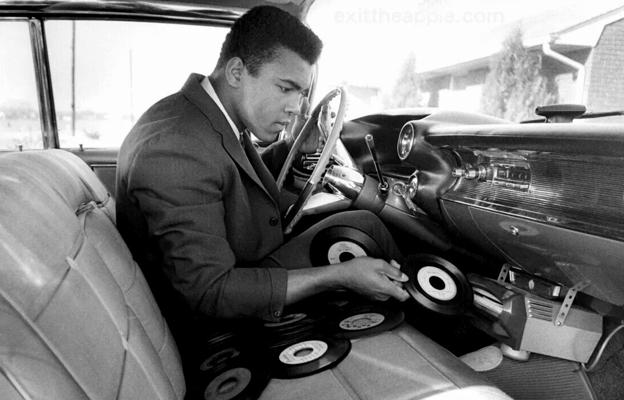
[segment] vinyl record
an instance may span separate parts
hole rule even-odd
[[[314,266],[319,266],[344,262],[357,257],[366,256],[377,258],[384,258],[384,255],[378,243],[368,234],[358,229],[347,226],[332,226],[319,231],[313,239],[310,246],[310,259]]]
[[[354,339],[387,331],[392,329],[399,325],[404,319],[404,312],[397,308],[392,308],[382,304],[375,303],[367,304],[347,305],[329,319],[328,333],[334,334],[349,339]]]
[[[270,368],[263,364],[261,360],[267,360],[268,354],[263,346],[252,345],[248,336],[224,330],[213,334],[205,340],[207,345],[203,350],[196,372],[197,376],[197,383],[193,385],[194,398],[198,397],[207,400],[245,400],[258,398],[270,380]]]
[[[256,352],[247,351],[243,347],[231,346],[222,349],[207,357],[200,365],[199,379],[201,383],[203,399],[208,400],[246,400],[257,399],[268,383],[271,377],[269,368],[260,363],[267,356],[260,351]]]
[[[270,380],[270,370],[257,362],[245,357],[240,356],[230,359],[219,367],[201,376],[201,381],[204,386],[203,393],[204,400],[250,400],[258,398]]]
[[[473,302],[472,289],[466,277],[458,268],[448,261],[435,255],[423,254],[409,256],[402,269],[409,279],[405,286],[410,295],[421,305],[432,311],[448,315],[455,315],[463,313]]]
[[[284,379],[296,378],[310,375],[332,367],[338,364],[349,352],[351,348],[351,341],[341,338],[334,338],[319,334],[310,334],[302,337],[300,341],[287,345],[274,348],[270,352],[273,374],[274,377]]]
[[[271,329],[277,329],[286,327],[294,325],[308,317],[306,313],[290,313],[292,314],[287,314],[282,317],[279,321],[273,322],[265,322],[264,327]]]
[[[220,369],[225,365],[230,362],[234,359],[241,356],[241,350],[235,346],[229,346],[218,350],[213,353],[208,355],[200,364],[199,369],[203,372],[209,372],[214,371]]]
[[[264,324],[263,337],[268,348],[275,348],[294,343],[304,336],[316,331],[319,325],[318,321],[304,313],[285,314],[280,321],[274,322],[268,322]]]

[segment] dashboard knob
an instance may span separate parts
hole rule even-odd
[[[486,180],[487,174],[487,167],[483,165],[479,165],[475,167],[469,164],[467,164],[463,167],[454,168],[451,173],[453,177],[462,178],[470,180],[477,179],[481,181]]]

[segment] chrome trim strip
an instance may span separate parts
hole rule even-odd
[[[605,227],[604,225],[596,226],[583,221],[579,221],[546,215],[542,213],[533,211],[525,210],[497,204],[475,200],[470,200],[447,196],[442,196],[442,202],[450,202],[476,208],[483,210],[495,212],[544,224],[572,230],[588,234],[600,236],[620,241],[624,241],[624,231],[612,228]]]
[[[38,96],[43,145],[44,149],[51,148],[59,148],[58,132],[50,72],[45,33],[42,21],[37,19],[29,19],[29,28],[34,65]]]
[[[196,1],[175,1],[153,0],[136,1],[120,0],[105,1],[99,0],[69,1],[21,1],[10,0],[0,2],[0,16],[26,16],[34,18],[59,18],[110,19],[155,20],[206,23],[214,25],[231,26],[236,19],[244,13],[245,9],[241,7],[231,7],[225,4],[221,7],[217,5],[206,5]]]

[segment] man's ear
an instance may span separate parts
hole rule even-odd
[[[238,87],[240,86],[243,73],[245,67],[243,62],[241,58],[237,57],[233,57],[225,64],[225,76],[227,81],[230,86],[234,87]]]

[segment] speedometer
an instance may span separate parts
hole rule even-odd
[[[398,155],[401,160],[405,160],[408,156],[412,148],[414,139],[414,129],[411,123],[407,122],[402,128],[400,132],[397,144],[397,149]]]

